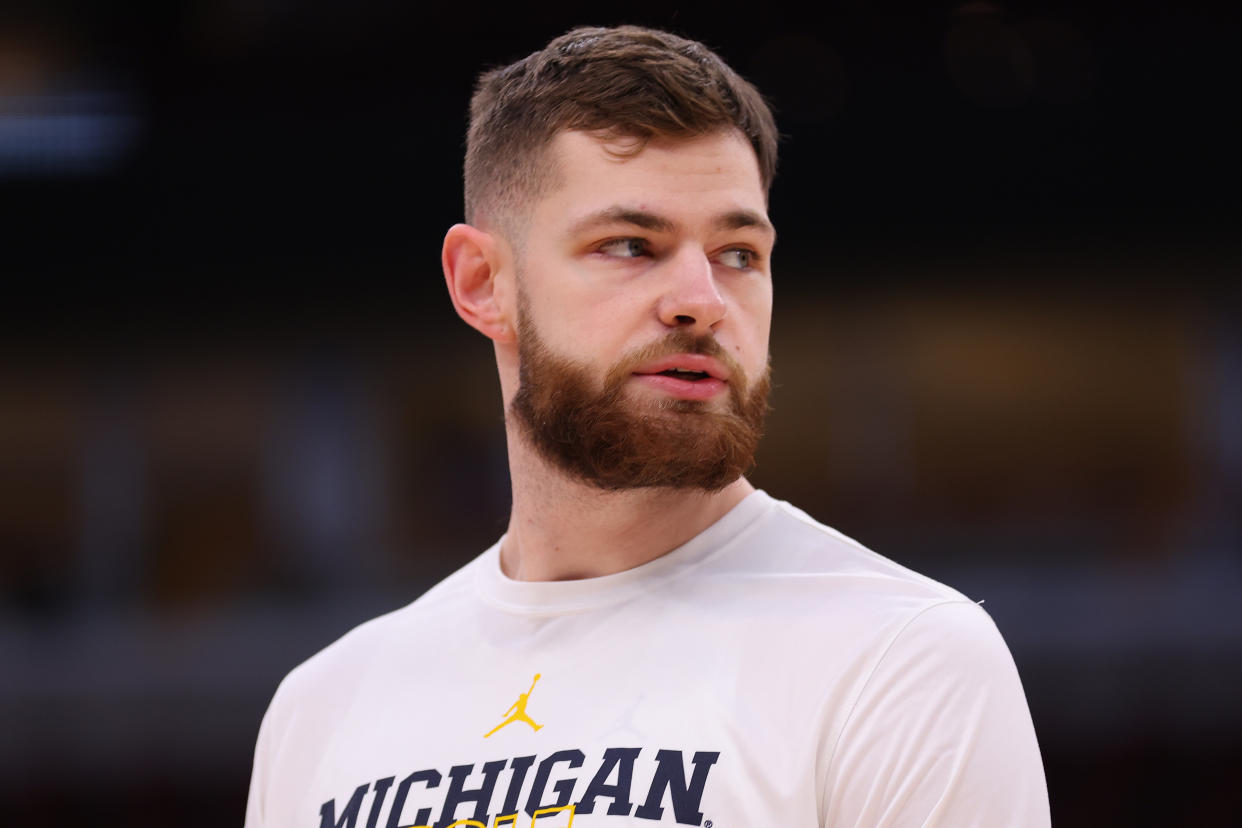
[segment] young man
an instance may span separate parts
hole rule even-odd
[[[528,58],[482,77],[473,101],[465,171],[467,219],[446,234],[442,260],[452,302],[463,319],[493,341],[505,404],[513,505],[508,531],[494,547],[407,607],[358,628],[292,672],[279,688],[260,731],[246,823],[249,828],[455,826],[903,826],[1047,826],[1045,781],[1025,698],[1008,651],[986,613],[959,593],[888,561],[751,486],[746,479],[766,409],[773,231],[765,210],[775,166],[776,127],[759,94],[703,46],[660,32],[626,27],[574,30]]]

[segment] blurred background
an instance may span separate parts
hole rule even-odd
[[[917,3],[528,5],[496,9],[367,0],[181,0],[144,4],[6,0],[0,8],[0,807],[14,825],[220,826],[241,824],[256,727],[281,676],[357,622],[403,605],[492,543],[504,529],[509,499],[500,404],[489,345],[454,317],[437,263],[442,232],[461,216],[460,161],[468,96],[477,71],[521,57],[576,23],[645,22],[706,41],[771,97],[786,139],[770,210],[777,225],[774,412],[753,480],[886,555],[983,600],[1008,640],[1024,680],[1045,760],[1057,826],[1216,826],[1242,821],[1242,305],[1238,133],[1237,18],[1135,3]]]

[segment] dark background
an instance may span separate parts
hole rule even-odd
[[[501,534],[509,507],[500,406],[489,346],[452,315],[437,262],[442,231],[460,218],[460,160],[468,95],[477,71],[521,57],[576,23],[650,23],[705,41],[772,98],[785,139],[770,211],[777,225],[774,412],[753,480],[890,557],[985,600],[1022,672],[1043,752],[1056,825],[1211,826],[1242,820],[1242,330],[1239,210],[1237,18],[1135,3],[890,4],[842,2],[796,11],[791,3],[486,7],[335,0],[182,0],[144,6],[62,1],[0,7],[0,812],[21,826],[240,824],[254,739],[266,703],[283,673],[357,622],[407,603]]]

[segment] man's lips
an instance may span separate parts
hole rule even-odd
[[[724,382],[728,380],[728,372],[721,363],[714,358],[706,355],[684,353],[666,356],[644,364],[632,372],[637,375],[661,375],[667,371],[681,370],[706,374],[707,378]]]
[[[705,401],[714,398],[727,387],[728,372],[720,362],[713,358],[702,354],[677,354],[657,359],[641,366],[633,372],[634,377],[643,384],[680,399]],[[679,371],[694,372],[687,374],[669,373]]]

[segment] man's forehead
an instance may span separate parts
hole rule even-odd
[[[590,131],[565,129],[555,134],[548,145],[548,155],[553,161],[608,162],[623,167],[637,163],[642,166],[672,158],[683,164],[689,159],[703,155],[712,149],[728,148],[736,152],[739,159],[744,158],[751,162],[746,166],[753,166],[757,182],[759,178],[758,159],[752,146],[740,130],[731,127],[693,136],[675,136],[659,135],[641,137],[617,131],[599,130]]]
[[[683,204],[691,198],[699,208],[708,210],[713,224],[764,225],[771,227],[766,215],[766,199],[754,150],[739,130],[731,129],[700,136],[672,138],[661,136],[645,139],[568,130],[558,133],[549,146],[546,160],[552,180],[541,201],[576,224],[590,217],[621,218],[625,212],[661,215],[671,205],[666,199]]]

